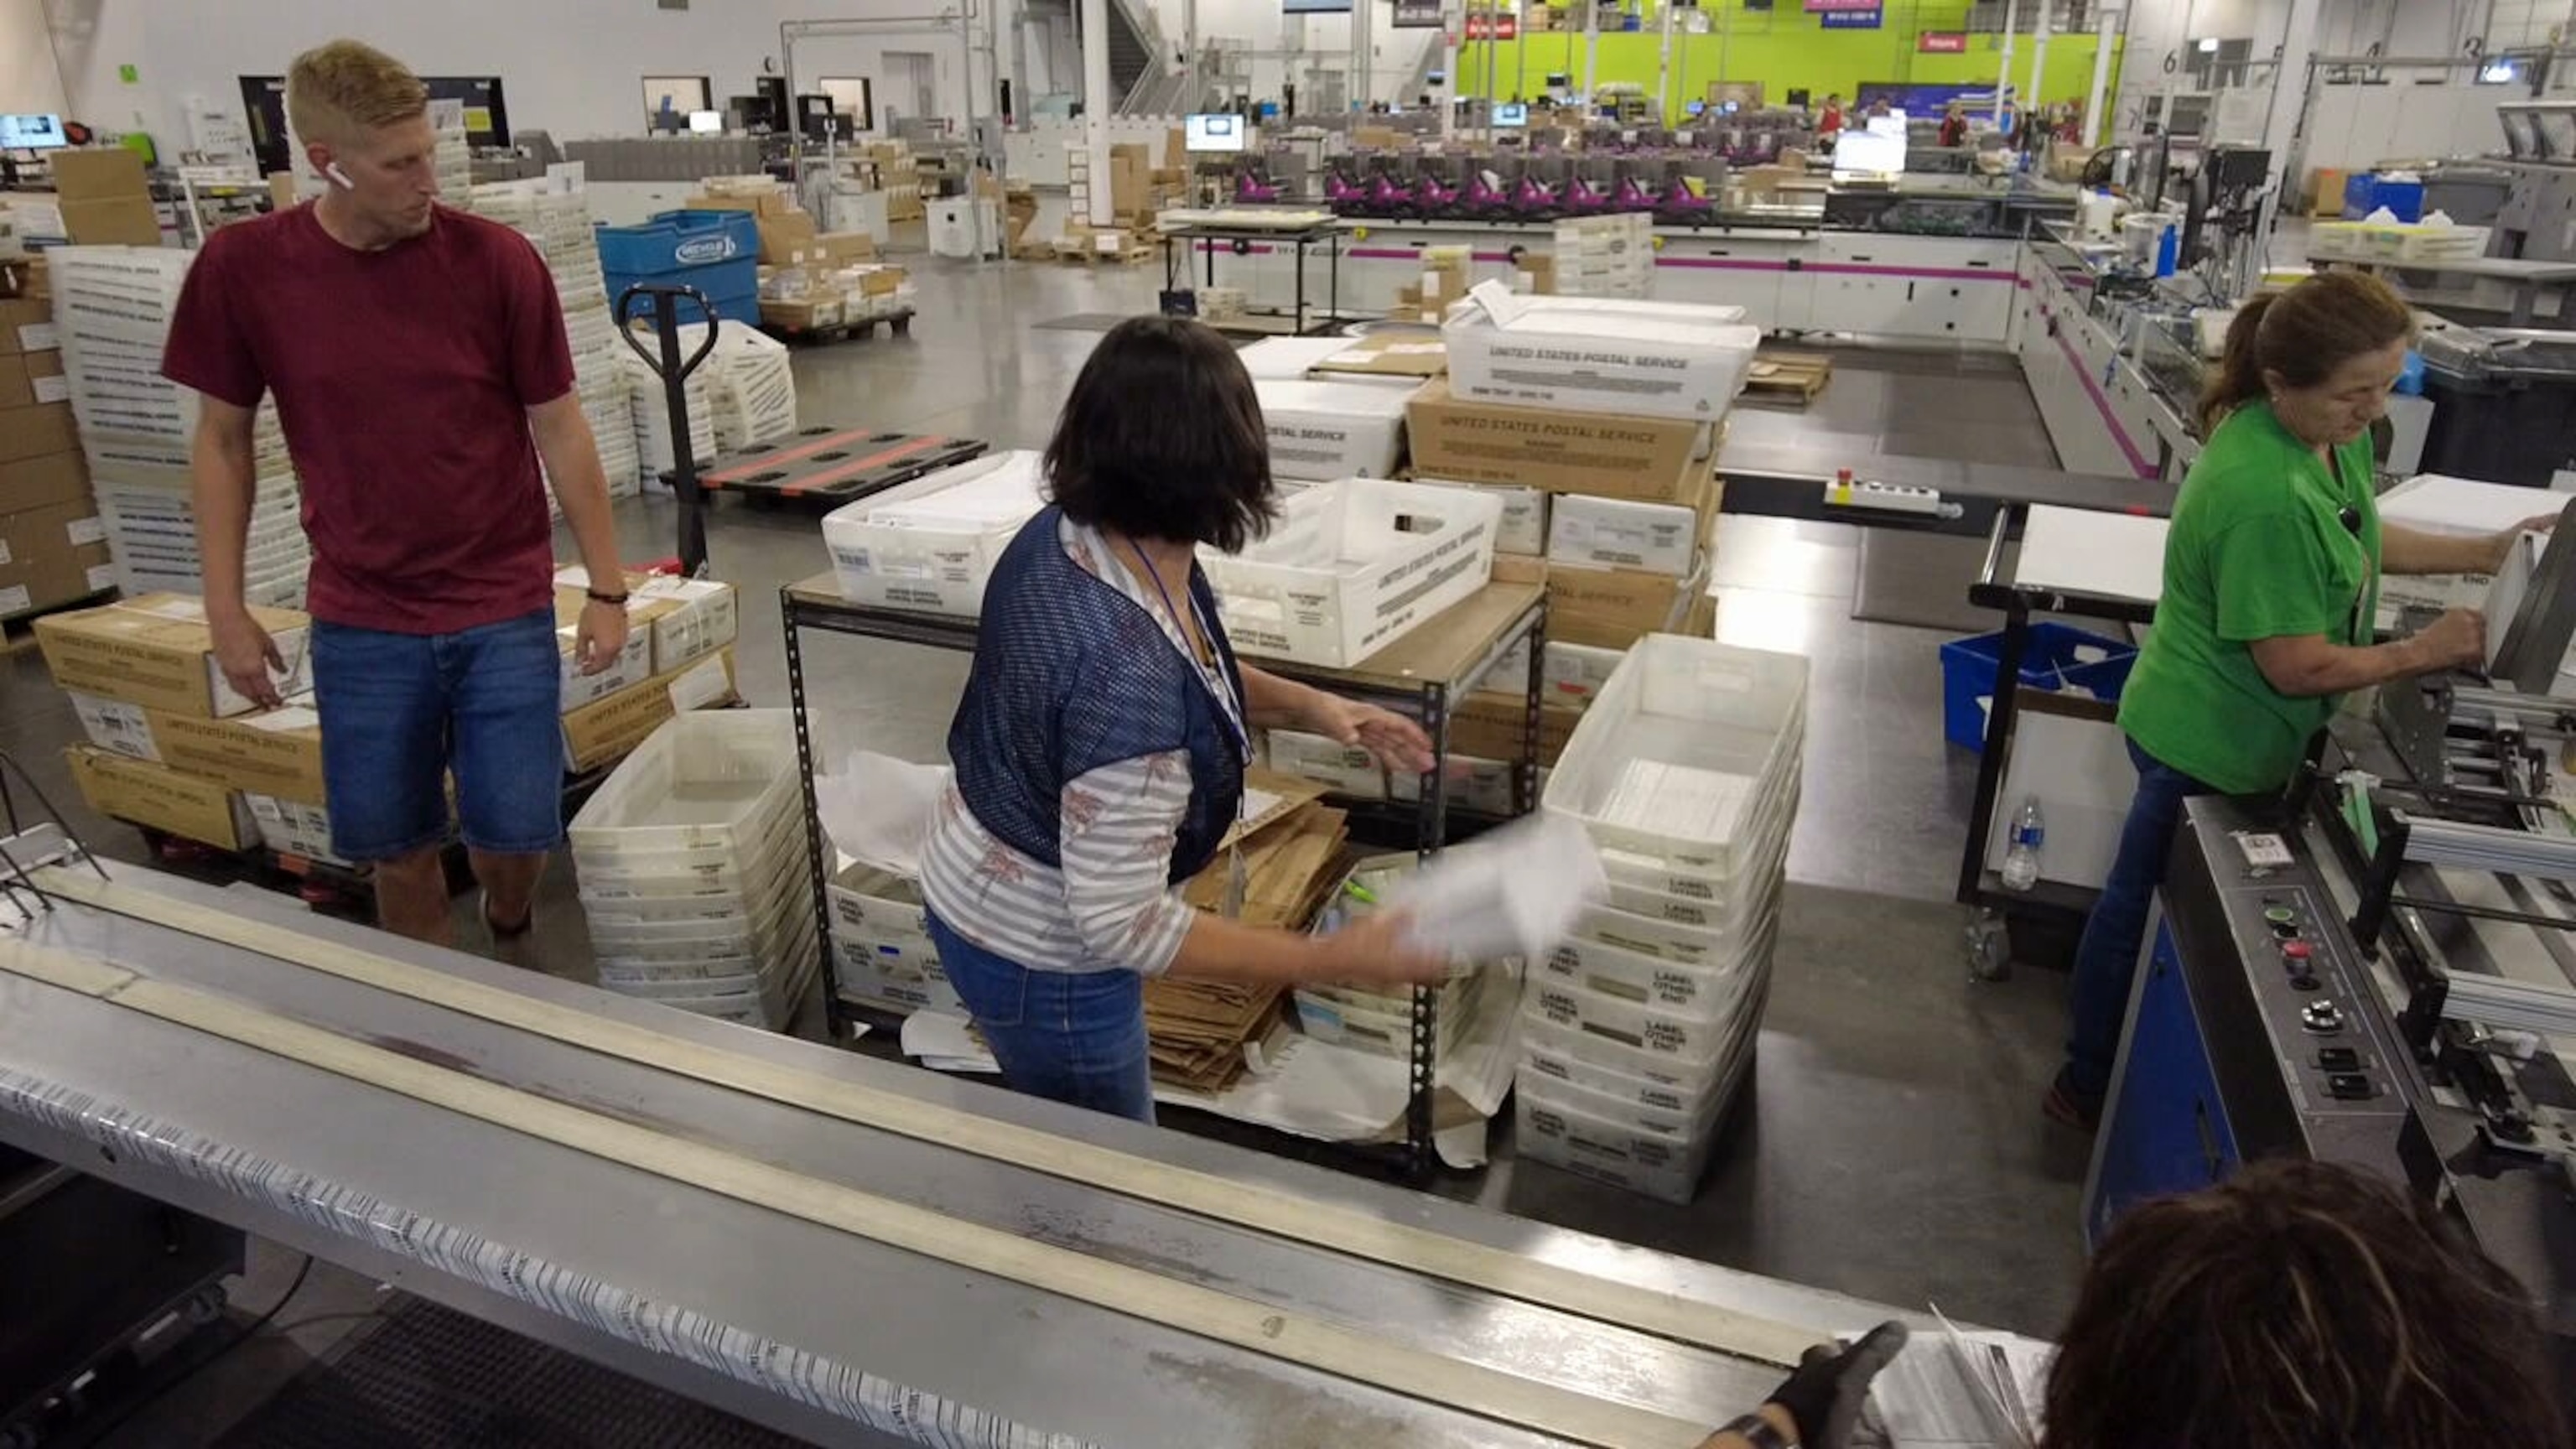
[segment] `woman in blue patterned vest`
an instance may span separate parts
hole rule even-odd
[[[1197,322],[1143,316],[1111,330],[1077,378],[1045,457],[1053,503],[1017,535],[986,587],[978,652],[948,743],[955,771],[923,856],[932,937],[951,981],[1015,1089],[1143,1121],[1154,1119],[1142,979],[1159,974],[1245,982],[1437,980],[1446,960],[1405,942],[1399,920],[1385,914],[1325,938],[1250,926],[1189,907],[1178,888],[1209,865],[1240,812],[1253,729],[1299,728],[1365,749],[1390,768],[1417,774],[1432,767],[1428,739],[1413,721],[1272,676],[1235,660],[1195,549],[1240,550],[1276,513],[1265,430],[1251,381],[1230,345]]]

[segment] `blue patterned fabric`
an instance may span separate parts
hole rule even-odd
[[[1152,616],[1112,586],[1086,572],[1067,556],[1059,536],[1060,511],[1050,506],[1023,528],[999,562],[985,592],[978,648],[948,744],[960,794],[977,820],[1000,841],[1040,862],[1060,869],[1060,805],[1065,785],[1099,767],[1185,748],[1191,761],[1192,797],[1172,851],[1170,879],[1175,885],[1205,868],[1237,816],[1243,791],[1243,758],[1222,706]],[[1202,572],[1193,567],[1189,587],[1236,697],[1241,699],[1241,672],[1217,617],[1216,602]]]

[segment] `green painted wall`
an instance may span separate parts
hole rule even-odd
[[[1964,30],[1968,0],[1885,0],[1883,28],[1876,30],[1827,30],[1795,0],[1777,0],[1773,11],[1745,11],[1740,0],[1702,0],[1711,34],[1673,36],[1674,107],[1707,94],[1707,85],[1720,80],[1764,82],[1766,99],[1778,103],[1790,88],[1807,88],[1818,101],[1833,91],[1851,98],[1862,83],[1991,84],[1999,71],[2001,36],[1969,34],[1964,54],[1918,54],[1918,32]],[[1500,96],[1514,95],[1524,73],[1531,93],[1541,90],[1546,73],[1565,70],[1581,85],[1586,44],[1578,31],[1540,33],[1490,46]],[[1644,15],[1640,33],[1602,33],[1598,43],[1598,83],[1633,82],[1653,91],[1658,71],[1660,10],[1651,0],[1630,0],[1630,10]],[[2097,40],[2092,33],[2051,37],[2039,100],[2083,103],[2089,92]],[[1456,95],[1484,95],[1487,46],[1479,41],[1461,49]],[[2017,36],[2012,81],[2017,90],[2028,84],[2032,37]],[[2112,69],[2106,96],[2116,96],[2123,40],[2114,36]]]

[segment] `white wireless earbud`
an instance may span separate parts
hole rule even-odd
[[[355,184],[337,161],[331,161],[324,169],[325,175],[335,184],[343,189],[354,189]]]

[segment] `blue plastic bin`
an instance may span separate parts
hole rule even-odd
[[[750,212],[722,210],[679,210],[656,214],[643,224],[626,227],[598,227],[596,235],[604,272],[646,275],[737,262],[755,266],[760,243],[755,216]]]
[[[2360,173],[2347,178],[2342,217],[2347,220],[2364,220],[2377,208],[2385,207],[2401,222],[2413,223],[2422,220],[2426,190],[2420,181],[2404,182],[2385,180],[2372,173]]]
[[[2102,701],[2117,702],[2137,651],[2125,642],[2066,625],[2044,622],[2030,625],[2018,676],[2022,688],[2056,692],[2070,687],[2081,688]],[[1951,641],[1940,646],[1944,683],[1945,737],[1950,744],[1981,753],[1987,726],[1987,704],[1995,692],[2000,668],[2003,634],[1996,632]],[[2079,658],[2079,651],[2102,650],[2102,657],[2089,661]]]

